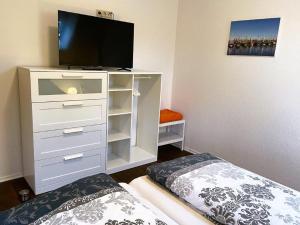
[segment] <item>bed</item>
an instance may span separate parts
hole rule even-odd
[[[148,175],[133,180],[130,184],[118,183],[106,174],[100,174],[82,179],[50,192],[40,195],[25,203],[0,213],[0,225],[20,225],[24,224],[39,225],[62,224],[71,225],[92,224],[115,225],[209,225],[213,224],[246,225],[300,225],[300,193],[296,191],[253,173],[238,167],[224,160],[209,154],[198,154],[180,158],[166,162],[151,165],[147,170]]]
[[[106,174],[100,174],[82,179],[50,192],[40,195],[33,199],[16,207],[0,212],[0,225],[18,225],[22,224],[41,225],[59,224],[72,225],[90,224],[105,225],[178,225],[175,222],[146,200],[144,199],[130,187],[125,184],[119,184]]]
[[[239,167],[222,159],[207,153],[202,153],[183,157],[173,160],[152,165],[147,170],[148,176],[138,178],[132,181],[130,185],[143,196],[163,211],[180,225],[203,224],[256,225],[300,225],[300,194],[299,192]]]

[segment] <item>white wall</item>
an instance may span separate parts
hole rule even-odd
[[[299,11],[300,1],[296,0],[228,0],[224,1],[216,0],[180,0],[179,5],[176,46],[175,69],[172,105],[175,109],[182,111],[187,119],[186,136],[186,146],[199,152],[211,152],[237,164],[282,183],[300,190],[300,41],[300,15]],[[226,56],[231,20],[239,20],[271,17],[281,17],[281,23],[276,57]]]
[[[172,84],[177,14],[178,0],[92,0],[1,0],[0,8],[0,98],[0,180],[16,177],[21,175],[21,154],[19,120],[19,112],[18,83],[16,73],[16,67],[22,65],[51,66],[58,64],[57,39],[57,10],[59,9],[94,15],[97,9],[113,10],[117,19],[128,21],[135,23],[135,38],[134,67],[147,70],[155,70],[163,72],[162,108],[170,105]]]

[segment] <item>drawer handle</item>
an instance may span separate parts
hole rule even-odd
[[[83,104],[83,102],[65,102],[64,104],[63,102],[63,107],[74,106],[82,106]]]
[[[81,127],[82,128],[78,128],[66,129],[62,132],[65,134],[67,134],[78,133],[83,132],[83,128]]]
[[[67,156],[64,157],[64,161],[65,161],[76,159],[84,157],[83,156],[83,154],[82,153],[78,153],[80,154],[76,154]]]
[[[62,74],[62,78],[83,78],[83,75],[77,74],[79,75],[69,74]]]

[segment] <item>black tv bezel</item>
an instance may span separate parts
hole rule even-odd
[[[98,69],[105,68],[111,68],[132,69],[133,67],[134,46],[134,41],[135,37],[134,33],[135,29],[135,24],[130,22],[123,21],[111,19],[102,18],[100,17],[94,16],[78,13],[67,11],[62,10],[58,10],[57,17],[57,36],[58,40],[57,44],[58,52],[59,66],[65,66],[69,68],[72,67],[77,67],[85,69],[95,69],[100,68]],[[132,55],[130,64],[128,67],[124,67],[116,65],[92,65],[94,64],[87,65],[83,65],[71,64],[63,63],[61,62],[60,51],[60,47],[59,40],[60,42],[59,27],[59,14],[60,12],[65,13],[69,13],[81,16],[85,16],[94,18],[96,19],[113,21],[119,23],[125,23],[130,24],[133,26],[132,43]]]

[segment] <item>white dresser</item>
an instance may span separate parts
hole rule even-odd
[[[107,137],[107,73],[96,71],[74,71],[49,69],[29,68],[19,68],[19,82],[21,113],[23,168],[24,177],[36,194],[46,192],[62,186],[83,177],[99,173],[105,171]]]
[[[134,71],[130,72],[110,71],[90,71],[53,69],[27,67],[19,69],[19,80],[21,115],[23,170],[24,177],[36,194],[47,192],[84,177],[102,172],[114,173],[152,162],[157,160],[161,79],[161,73]]]

